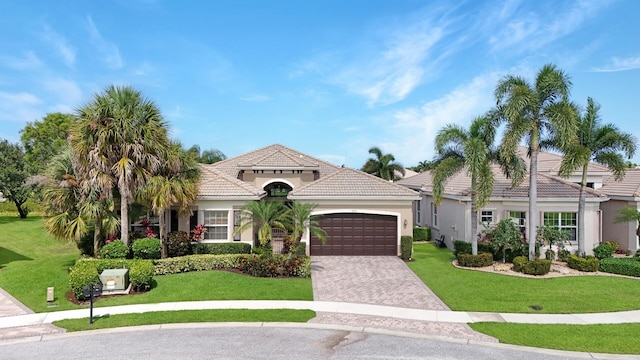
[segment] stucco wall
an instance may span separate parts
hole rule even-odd
[[[612,199],[600,205],[603,215],[603,241],[614,241],[618,243],[622,249],[634,251],[638,250],[638,239],[636,235],[636,229],[637,223],[629,222],[615,223],[614,219],[620,209],[627,206],[631,206],[640,209],[640,204],[634,201],[620,200]]]

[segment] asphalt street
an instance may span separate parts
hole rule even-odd
[[[21,341],[0,343],[0,352],[2,360],[17,359],[150,359],[158,360],[197,359],[388,359],[504,360],[520,358],[534,360],[576,359],[570,355],[558,356],[541,353],[539,349],[532,352],[494,344],[479,345],[348,331],[292,328],[248,327],[209,327],[197,328],[116,330],[79,333],[48,337],[41,341]]]

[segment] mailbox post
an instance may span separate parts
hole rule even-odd
[[[88,297],[90,300],[90,324],[93,324],[93,301],[94,297],[99,297],[101,294],[102,290],[102,286],[101,282],[97,282],[99,283],[93,283],[89,285],[84,286],[83,291],[83,297],[86,298]]]

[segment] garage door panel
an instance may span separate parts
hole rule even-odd
[[[324,245],[315,237],[311,238],[310,254],[315,255],[397,255],[397,220],[396,216],[385,215],[350,213],[326,214],[319,219],[319,226],[327,232],[327,240]]]

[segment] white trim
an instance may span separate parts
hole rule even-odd
[[[291,187],[293,189],[295,189],[295,186],[289,181],[285,179],[279,178],[274,178],[276,179],[271,179],[262,184],[261,188],[263,191],[265,187],[270,184],[275,182],[279,182],[284,183]]]

